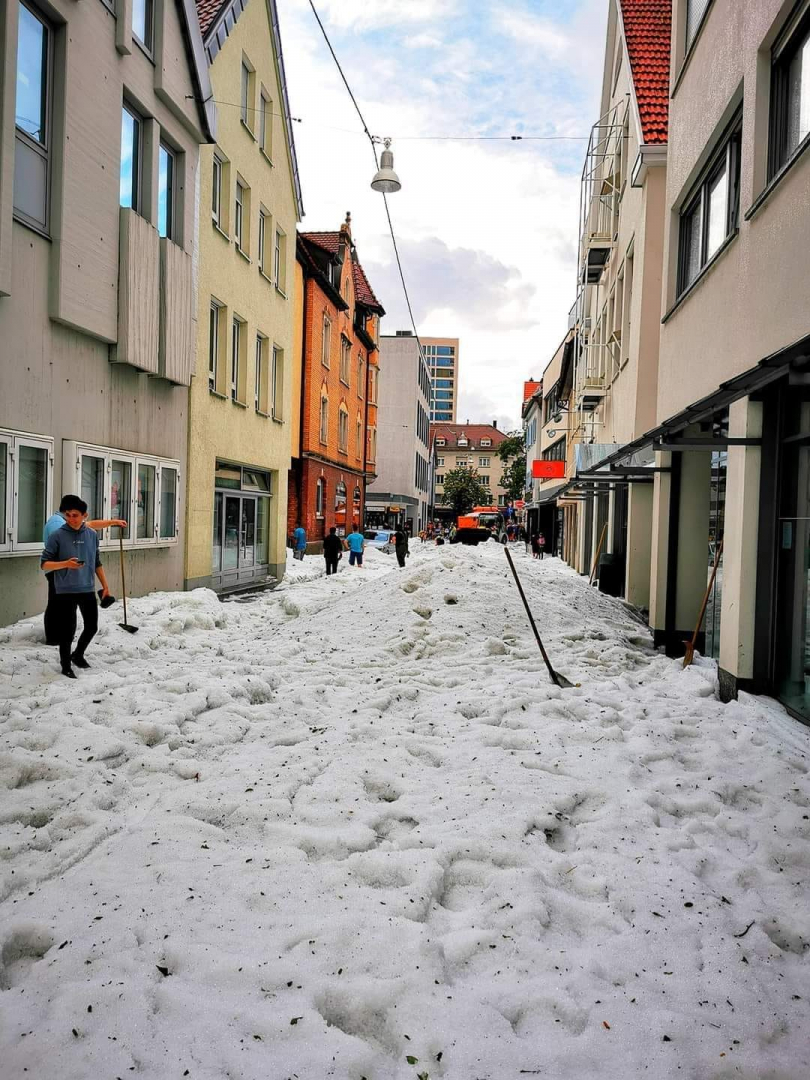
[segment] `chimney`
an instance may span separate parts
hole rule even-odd
[[[492,425],[493,428],[497,428],[497,420],[493,420]]]
[[[351,213],[347,211],[345,222],[341,224],[340,233],[346,235],[351,239]]]

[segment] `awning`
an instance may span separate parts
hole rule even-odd
[[[533,503],[533,507],[535,508],[555,500],[561,491],[568,486],[567,481],[545,489],[541,489],[538,495],[536,502]]]
[[[810,335],[781,351],[763,359],[756,366],[721,384],[715,391],[689,406],[635,440],[624,445],[592,467],[583,471],[581,475],[586,476],[613,464],[624,463],[633,464],[640,459],[634,456],[657,441],[673,435],[691,425],[706,419],[738,400],[749,395],[781,377],[792,364],[807,364],[810,360]]]

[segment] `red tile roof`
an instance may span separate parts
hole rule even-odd
[[[207,32],[222,8],[226,0],[196,0],[196,5],[202,38],[205,38]]]
[[[524,386],[523,399],[524,403],[530,399],[542,386],[542,381],[535,381],[529,380],[524,382]]]
[[[490,439],[492,447],[496,447],[508,437],[490,424],[469,424],[431,423],[430,428],[431,444],[437,437],[445,439],[447,447],[456,447],[458,438],[462,435],[466,436],[469,447],[476,447],[480,445],[480,439]]]
[[[624,30],[642,129],[642,139],[645,144],[662,144],[668,141],[669,74],[671,41],[672,0],[619,0]]]
[[[380,314],[385,314],[384,310],[374,293],[363,269],[357,257],[353,244],[351,250],[353,281],[356,300],[367,307],[374,309]],[[333,255],[338,255],[341,241],[350,235],[347,231],[341,232],[299,232],[301,238]]]

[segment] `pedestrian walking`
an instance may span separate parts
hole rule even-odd
[[[46,607],[44,614],[44,625],[46,644],[53,646],[59,645],[56,629],[56,593],[54,583],[54,572],[45,573],[48,587],[48,595]],[[79,497],[74,495],[68,495],[63,497],[58,511],[49,517],[44,526],[43,533],[43,547],[46,546],[51,535],[64,526],[66,522],[65,513]],[[83,522],[87,528],[97,530],[115,526],[126,529],[128,523],[122,519],[94,519]]]
[[[539,540],[539,533],[536,532],[531,535],[531,545],[532,557],[536,559],[540,557]]]
[[[336,527],[332,526],[329,531],[323,542],[323,552],[326,565],[326,577],[338,572],[338,562],[341,557],[343,546],[343,542],[341,537],[337,536]]]
[[[349,565],[355,565],[361,569],[363,565],[363,553],[365,541],[358,525],[354,525],[352,531],[349,535],[346,542],[349,552]]]
[[[409,555],[408,542],[408,534],[399,526],[394,534],[395,548],[395,552],[400,568],[404,568],[406,559]]]
[[[90,668],[84,656],[87,647],[98,630],[98,609],[95,591],[95,577],[101,585],[102,600],[110,594],[99,554],[97,533],[85,524],[87,504],[77,496],[66,496],[63,500],[65,524],[49,536],[41,557],[41,569],[54,574],[55,604],[52,624],[59,647],[62,674],[69,678],[76,679],[72,664],[80,668]],[[77,610],[82,614],[83,628],[75,650],[71,652],[77,625]]]
[[[546,540],[544,535],[541,531],[538,535],[538,541],[537,545],[538,549],[538,556],[541,561],[544,557],[544,555],[546,544]]]
[[[307,543],[306,532],[299,521],[293,533],[292,543],[293,549],[293,557],[299,561],[303,561]]]

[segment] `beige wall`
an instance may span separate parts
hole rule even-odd
[[[243,55],[254,69],[253,100],[258,111],[260,88],[264,87],[273,104],[271,143],[267,156],[258,144],[258,112],[249,114],[253,133],[242,122],[240,108],[221,109],[216,150],[225,161],[222,186],[223,228],[217,228],[211,216],[214,148],[208,145],[201,153],[197,371],[192,381],[188,481],[188,535],[185,578],[188,588],[208,584],[211,576],[215,464],[217,459],[271,471],[269,558],[271,575],[282,577],[285,563],[287,485],[291,454],[293,325],[294,316],[296,203],[283,119],[281,88],[265,0],[250,0],[211,65],[210,76],[215,99],[234,103],[241,101],[241,72]],[[254,408],[256,333],[268,338],[268,371],[273,343],[282,349],[284,366],[281,418],[263,415]],[[220,375],[215,394],[208,386],[209,310],[212,297],[221,305]],[[231,327],[234,316],[243,321],[243,364],[238,403],[230,398]],[[234,214],[237,174],[248,190],[244,211],[243,242],[245,253],[240,252],[234,238]],[[272,280],[274,234],[278,226],[286,236],[282,285]],[[258,225],[260,205],[269,215],[265,239],[265,273],[260,272],[258,258]]]
[[[203,120],[193,99],[199,94],[190,71],[179,5],[169,0],[157,7],[155,66],[127,34],[116,51],[117,21],[102,4],[54,0],[54,78],[49,239],[13,220],[13,170],[15,147],[13,116],[18,4],[0,4],[0,83],[5,93],[0,130],[0,294],[0,349],[0,426],[53,438],[53,507],[63,494],[63,440],[72,440],[180,461],[180,532],[174,544],[129,552],[127,589],[134,595],[181,587],[188,389],[159,378],[149,379],[127,364],[111,364],[119,317],[119,172],[122,102],[125,94],[146,118],[143,188],[150,194],[143,209],[147,227],[153,230],[157,219],[157,144],[162,134],[179,151],[180,245],[188,258],[194,235],[194,193]],[[43,610],[46,593],[37,555],[0,556],[0,623]],[[167,63],[174,67],[171,81],[161,88],[162,70]],[[108,576],[114,593],[120,589],[114,564]],[[129,4],[119,20],[129,26]],[[160,342],[151,342],[157,357]]]
[[[765,185],[767,150],[767,113],[770,88],[770,47],[792,5],[781,0],[760,0],[755,4],[741,4],[734,0],[715,0],[673,95],[670,110],[671,153],[667,181],[665,308],[675,302],[679,211],[736,105],[743,103],[740,227],[737,235],[683,302],[668,318],[662,330],[658,407],[659,420],[668,417],[717,388],[721,383],[809,332],[808,281],[810,258],[810,153],[801,157],[748,221],[744,219]],[[674,33],[674,79],[679,78],[678,33]],[[680,16],[685,0],[678,0],[676,15]]]

